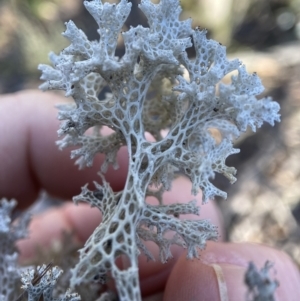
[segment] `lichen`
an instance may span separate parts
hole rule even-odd
[[[20,275],[23,270],[18,264],[18,251],[15,245],[16,241],[23,238],[27,237],[27,228],[30,218],[28,214],[23,215],[18,221],[13,224],[11,218],[12,212],[18,202],[14,200],[9,201],[5,199],[1,199],[0,202],[0,300],[3,301],[14,300],[20,292]]]
[[[39,65],[44,82],[41,86],[41,90],[64,90],[76,103],[60,105],[58,118],[62,121],[58,134],[64,137],[58,143],[60,148],[78,146],[71,154],[80,168],[89,167],[97,153],[105,153],[105,159],[100,170],[102,185],[95,183],[95,190],[91,191],[85,186],[79,196],[74,197],[74,202],[85,201],[99,209],[103,216],[102,221],[80,251],[80,261],[73,270],[71,286],[94,281],[105,282],[109,273],[114,277],[120,300],[140,300],[137,258],[141,251],[150,259],[154,259],[144,242],[153,241],[159,246],[161,262],[166,262],[171,256],[170,245],[175,244],[187,247],[187,258],[198,257],[198,248],[204,248],[207,240],[216,240],[218,236],[216,227],[206,220],[180,220],[179,216],[189,213],[198,214],[196,203],[183,200],[175,205],[166,205],[161,202],[161,192],[171,189],[172,179],[181,172],[192,181],[192,192],[195,196],[201,189],[204,203],[217,195],[226,198],[226,194],[211,183],[216,173],[224,175],[232,184],[235,180],[235,168],[226,166],[225,161],[228,156],[239,151],[233,147],[233,140],[249,127],[254,131],[265,122],[272,124],[279,119],[279,105],[269,98],[257,99],[263,87],[257,74],[248,74],[239,59],[230,61],[226,58],[226,48],[215,41],[207,39],[205,30],[192,29],[190,19],[183,21],[179,19],[181,9],[178,0],[162,0],[157,4],[144,0],[139,6],[147,18],[149,27],[136,26],[122,33],[123,25],[130,12],[131,4],[124,0],[117,4],[103,3],[99,0],[83,1],[86,8],[98,24],[99,41],[89,41],[85,34],[71,21],[66,23],[66,31],[62,34],[72,43],[58,55],[50,54],[51,66]],[[127,178],[124,189],[116,194],[105,180],[104,174],[110,164],[118,169],[117,154],[122,146],[127,146],[129,162]],[[150,187],[160,190],[159,205],[148,205],[145,200],[147,195],[152,194]],[[115,52],[120,35],[123,39],[126,51],[123,57],[116,57]],[[127,258],[129,265],[122,270],[116,263],[116,259],[121,256]],[[186,51],[190,47],[195,48],[196,58],[190,58]],[[233,71],[230,84],[222,83],[222,79]],[[101,130],[105,125],[114,132],[105,136]],[[103,97],[98,97],[105,87],[109,92]],[[150,133],[156,140],[147,139],[146,132]],[[169,232],[174,233],[171,237],[165,234]],[[162,136],[162,130],[167,130],[166,134]]]

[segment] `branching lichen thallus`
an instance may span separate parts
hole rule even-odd
[[[226,166],[225,161],[228,156],[239,151],[232,146],[232,140],[249,126],[255,131],[265,121],[271,124],[279,120],[279,105],[268,98],[257,100],[256,96],[264,90],[257,74],[248,74],[239,60],[229,61],[226,57],[226,48],[215,41],[206,38],[206,32],[197,28],[192,30],[190,19],[183,21],[178,20],[181,10],[178,0],[162,0],[157,4],[144,0],[138,5],[147,18],[149,27],[131,27],[128,31],[120,32],[130,12],[131,4],[124,0],[117,4],[103,3],[97,0],[83,2],[85,6],[98,24],[99,41],[89,41],[85,34],[70,20],[66,25],[66,30],[63,34],[72,43],[58,55],[51,53],[50,57],[53,67],[40,65],[44,82],[41,86],[42,90],[63,90],[76,101],[59,106],[59,119],[63,121],[58,132],[64,138],[58,142],[59,147],[78,146],[71,154],[81,168],[92,165],[94,156],[98,153],[104,153],[105,159],[101,169],[102,185],[95,183],[95,190],[91,191],[85,186],[79,196],[74,197],[74,202],[85,201],[98,208],[102,213],[102,221],[80,251],[80,261],[73,270],[71,287],[96,279],[105,282],[107,274],[111,273],[115,281],[120,300],[141,300],[138,275],[138,254],[143,253],[150,259],[154,258],[144,243],[151,240],[159,246],[161,262],[166,262],[171,256],[170,245],[177,244],[187,248],[187,258],[198,257],[198,248],[204,248],[207,240],[216,240],[218,236],[216,227],[206,220],[182,220],[177,217],[186,214],[198,214],[199,210],[195,201],[180,200],[172,205],[162,204],[162,192],[171,188],[171,182],[178,173],[184,173],[191,181],[193,195],[202,190],[204,203],[215,196],[226,197],[226,193],[215,187],[210,181],[216,173],[223,174],[231,183],[235,181],[235,168]],[[118,169],[117,154],[122,146],[127,146],[129,163],[127,179],[123,191],[114,193],[103,175],[110,164]],[[114,56],[119,37],[124,40],[125,54],[120,58]],[[122,270],[115,262],[121,255],[126,258],[129,265]],[[158,205],[150,205],[145,200],[147,195],[155,195],[158,200]],[[185,50],[193,46],[197,57],[190,59]],[[224,76],[234,71],[230,84],[221,83]],[[109,135],[103,135],[103,125],[113,130]],[[156,138],[153,142],[146,138],[146,131]],[[161,134],[162,130],[167,130],[165,136]]]

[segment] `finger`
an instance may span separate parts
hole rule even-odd
[[[57,132],[60,122],[56,119],[57,111],[54,106],[59,103],[66,102],[66,99],[56,94],[38,92],[36,91],[27,91],[25,92],[2,96],[0,100],[0,133],[1,137],[0,152],[1,163],[0,176],[0,194],[5,197],[10,198],[16,198],[21,206],[27,206],[35,199],[40,188],[46,189],[50,194],[64,198],[70,198],[80,192],[80,187],[87,183],[100,179],[97,175],[104,157],[101,154],[96,157],[92,168],[87,168],[81,171],[74,164],[74,160],[70,160],[70,149],[59,151],[55,143],[57,136]],[[125,148],[122,148],[119,153],[118,160],[120,167],[117,172],[110,168],[105,176],[115,190],[120,190],[123,186],[125,181],[127,170],[127,153]]]
[[[195,197],[191,192],[192,185],[188,179],[184,177],[179,177],[173,181],[171,190],[164,193],[163,204],[186,203],[192,200],[197,200],[197,204],[200,208],[200,217],[192,214],[181,216],[185,219],[206,219],[212,221],[210,222],[218,227],[219,235],[219,240],[222,241],[224,236],[224,231],[223,220],[219,210],[215,203],[211,201],[206,204],[201,206],[202,202],[202,196],[200,193]],[[166,264],[161,264],[159,256],[159,248],[153,243],[147,243],[146,246],[154,256],[156,260],[155,262],[149,262],[144,255],[139,257],[139,261],[141,284],[142,291],[144,295],[151,294],[162,289],[165,286],[168,276],[177,260],[185,251],[182,247],[174,246],[171,248],[173,259],[168,261]],[[154,199],[151,203],[155,203]]]
[[[275,263],[274,269],[276,272],[275,278],[279,280],[280,284],[275,293],[276,300],[281,301],[287,300],[292,301],[298,300],[300,295],[300,277],[299,272],[288,256],[284,253],[266,246],[246,243],[242,244],[236,244],[216,243],[210,242],[206,250],[201,255],[201,260],[188,261],[182,256],[178,261],[173,269],[165,289],[164,301],[201,300],[239,301],[245,299],[247,289],[244,283],[244,278],[249,262],[252,260],[259,269],[264,266],[264,263],[268,260]]]
[[[152,294],[150,297],[150,295],[142,299],[142,301],[162,301],[163,299],[163,292],[159,292],[159,293]]]
[[[95,208],[91,208],[86,204],[81,204],[77,206],[70,202],[68,202],[61,206],[50,209],[34,217],[30,223],[28,231],[29,234],[27,238],[18,241],[17,246],[20,252],[19,259],[21,263],[32,261],[35,257],[38,250],[46,251],[51,250],[56,243],[62,241],[63,233],[72,233],[74,244],[82,245],[88,237],[99,224],[101,220],[101,214],[99,210]]]

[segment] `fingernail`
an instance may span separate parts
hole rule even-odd
[[[213,268],[216,275],[219,291],[220,301],[239,300],[243,300],[246,295],[246,288],[244,282],[244,276],[246,271],[245,267],[238,265],[223,263],[213,263],[209,265]]]
[[[221,266],[217,264],[211,264],[212,269],[213,268],[216,275],[217,280],[218,284],[220,299],[220,301],[228,301],[228,291],[227,286],[223,272]]]

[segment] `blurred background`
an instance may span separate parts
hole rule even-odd
[[[193,25],[208,29],[209,36],[227,46],[229,57],[233,58],[237,57],[245,63],[249,72],[257,72],[266,88],[263,96],[270,95],[281,104],[282,122],[274,127],[266,125],[254,135],[248,132],[235,143],[241,149],[241,153],[228,158],[227,164],[238,169],[238,181],[232,187],[226,180],[217,176],[215,180],[217,185],[228,192],[228,200],[217,200],[224,214],[227,231],[227,240],[232,241],[248,241],[268,244],[287,251],[300,266],[300,111],[300,0],[182,0],[182,19],[192,17]],[[0,93],[8,93],[30,88],[36,89],[40,83],[37,67],[38,63],[48,63],[48,54],[50,50],[57,53],[69,44],[61,35],[64,30],[64,22],[72,19],[92,40],[98,38],[94,21],[84,8],[81,0],[0,0]],[[134,3],[132,11],[124,27],[135,26],[140,23],[146,26],[145,16],[137,9],[138,0]],[[124,53],[124,48],[120,42],[117,55]]]

